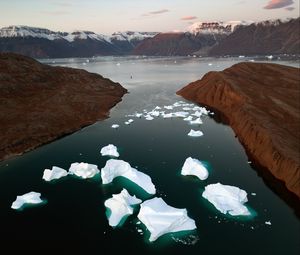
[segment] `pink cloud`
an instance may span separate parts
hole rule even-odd
[[[266,9],[276,9],[285,7],[290,5],[294,3],[294,1],[292,0],[272,0],[270,1],[269,1],[267,5],[263,8]]]
[[[180,19],[185,21],[188,20],[193,20],[198,18],[195,16],[185,16]]]

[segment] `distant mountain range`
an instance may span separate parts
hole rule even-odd
[[[76,31],[71,33],[63,32],[55,32],[47,29],[24,26],[11,26],[0,29],[0,52],[13,52],[37,58],[87,57],[103,55],[133,55],[173,56],[196,55],[209,56],[232,55],[246,55],[279,54],[285,53],[296,54],[300,54],[300,18],[284,21],[276,20],[256,23],[236,21],[224,22],[199,22],[192,24],[186,32],[172,32],[168,33],[148,32],[136,32],[130,31],[113,33],[112,35],[108,36],[88,31]]]

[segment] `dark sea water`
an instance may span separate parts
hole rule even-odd
[[[205,136],[198,138],[187,137],[191,128],[198,129],[178,118],[167,119],[157,118],[151,121],[135,118],[131,126],[123,123],[130,118],[125,115],[160,106],[172,104],[183,99],[175,95],[176,91],[190,82],[199,79],[207,72],[213,70],[222,70],[244,59],[157,58],[115,57],[91,59],[64,59],[43,61],[55,65],[62,65],[85,69],[102,75],[122,84],[129,92],[117,106],[111,110],[110,118],[90,126],[70,135],[18,157],[0,163],[0,227],[2,248],[6,245],[13,250],[33,251],[42,254],[46,252],[92,254],[259,254],[300,254],[300,223],[292,207],[273,191],[251,163],[231,128],[215,120],[210,116],[205,117],[200,128]],[[70,176],[49,183],[42,180],[43,169],[57,166],[68,169],[73,162],[85,162],[98,165],[100,170],[109,158],[100,155],[100,149],[110,143],[116,145],[120,153],[120,158],[151,177],[157,189],[157,196],[161,197],[170,205],[177,208],[186,208],[189,216],[195,220],[197,227],[195,231],[166,235],[151,244],[148,240],[149,234],[141,225],[136,224],[138,210],[128,218],[122,227],[114,229],[109,226],[105,212],[104,201],[125,188],[132,194],[136,194],[140,198],[145,199],[150,198],[135,185],[121,178],[115,179],[112,184],[103,186],[99,175],[92,179],[84,180]],[[226,216],[217,211],[210,203],[201,196],[205,185],[218,182],[239,187],[248,193],[248,205],[253,213],[253,217],[247,218]],[[207,162],[210,172],[208,179],[203,181],[190,177],[180,176],[180,169],[188,156]],[[30,191],[40,192],[48,203],[18,211],[9,208],[17,196]],[[297,62],[278,61],[277,63],[298,66]],[[120,128],[115,130],[111,128],[111,124],[119,124]],[[139,234],[138,229],[145,231],[143,235]],[[264,224],[270,220],[271,225]]]

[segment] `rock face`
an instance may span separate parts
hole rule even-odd
[[[0,138],[1,142],[0,147],[0,160],[28,151],[62,136],[75,131],[81,128],[97,121],[108,117],[108,112],[114,105],[120,101],[122,97],[127,91],[119,84],[104,78],[97,74],[90,73],[84,70],[60,67],[53,67],[42,64],[28,57],[10,53],[0,53],[0,117],[1,127]]]
[[[294,19],[287,22],[283,22],[279,20],[273,21],[266,21],[245,26],[238,26],[235,31],[210,50],[209,55],[213,56],[220,55],[250,55],[273,54],[300,54],[300,18]]]
[[[203,33],[193,34],[188,32],[186,33],[161,33],[149,39],[146,39],[136,46],[134,50],[133,49],[133,54],[139,55],[160,56],[185,56],[191,54],[206,54],[209,49],[228,35],[224,33],[212,34],[214,33]]]
[[[188,85],[176,93],[187,99],[199,103],[212,107],[220,111],[226,118],[240,140],[245,146],[252,157],[265,167],[277,178],[283,181],[288,189],[300,197],[300,99],[300,70],[296,68],[274,64],[256,63],[239,63],[221,72],[209,72],[202,79]]]

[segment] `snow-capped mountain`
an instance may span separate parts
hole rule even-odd
[[[116,32],[112,34],[110,38],[111,40],[128,41],[130,42],[135,41],[141,41],[147,38],[151,38],[158,34],[158,32],[142,32],[130,31],[126,31],[124,32]]]
[[[229,34],[233,32],[237,26],[244,25],[248,25],[252,22],[244,21],[233,21],[223,22],[219,22],[215,21],[217,22],[196,22],[190,26],[188,27],[187,31],[193,34]]]

